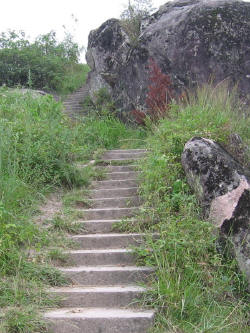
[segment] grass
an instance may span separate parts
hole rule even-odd
[[[104,173],[94,166],[83,168],[78,166],[96,158],[98,166],[101,153],[106,149],[125,148],[149,148],[149,154],[137,165],[142,174],[140,192],[145,203],[136,222],[122,223],[122,230],[148,232],[146,246],[137,249],[140,262],[157,268],[156,278],[151,281],[152,288],[145,297],[144,304],[159,310],[153,332],[198,332],[240,332],[248,332],[248,308],[245,279],[238,270],[236,262],[222,256],[216,249],[216,236],[212,225],[203,219],[197,202],[187,184],[180,161],[185,142],[194,136],[202,136],[216,140],[232,152],[236,152],[230,141],[231,134],[235,132],[242,136],[243,145],[249,145],[249,116],[247,110],[242,108],[233,94],[228,95],[226,87],[220,85],[214,88],[208,85],[200,89],[195,96],[191,96],[183,103],[172,105],[166,118],[155,124],[149,123],[147,129],[135,129],[127,126],[105,110],[73,123],[61,113],[62,105],[48,96],[36,98],[29,93],[24,94],[4,88],[0,90],[0,233],[0,305],[3,309],[0,319],[0,331],[6,333],[25,333],[46,332],[46,326],[38,314],[44,307],[56,305],[57,301],[50,298],[46,291],[49,286],[60,286],[68,282],[52,264],[53,260],[63,265],[68,260],[63,251],[74,246],[66,236],[79,232],[80,225],[74,224],[74,219],[82,217],[76,208],[88,205],[88,186],[93,179],[102,179]],[[34,223],[34,216],[47,194],[59,188],[64,189],[62,210],[47,221]],[[240,153],[239,157],[246,166],[249,162],[249,155]],[[150,237],[150,232],[158,232],[161,236],[157,240]]]
[[[144,264],[157,267],[156,278],[151,281],[152,290],[146,296],[144,302],[150,307],[154,307],[159,311],[157,315],[156,324],[152,332],[200,332],[223,332],[227,333],[232,332],[244,333],[249,332],[249,303],[246,280],[239,270],[236,262],[230,258],[224,257],[217,251],[216,230],[210,223],[203,219],[199,206],[188,185],[181,164],[181,156],[185,143],[194,136],[200,136],[212,139],[233,151],[230,141],[231,134],[236,132],[241,136],[244,144],[249,146],[250,138],[249,126],[250,122],[248,110],[242,108],[233,94],[229,95],[225,86],[221,85],[214,88],[209,85],[201,88],[183,104],[172,105],[167,118],[161,120],[157,125],[149,124],[150,134],[147,141],[148,155],[139,165],[142,172],[140,192],[144,200],[144,205],[140,212],[139,223],[128,224],[127,229],[139,231],[157,232],[161,235],[157,241],[148,236],[146,245],[137,250],[140,259]],[[245,155],[244,160],[246,165],[249,161],[249,156]]]
[[[87,75],[88,71],[89,73],[89,68],[86,64],[82,64],[72,63],[68,65],[67,64],[65,71],[64,78],[60,83],[57,90],[57,93],[62,96],[62,97],[75,91],[83,86],[86,81]]]
[[[53,267],[52,262],[64,263],[67,259],[63,252],[67,248],[76,246],[68,239],[66,235],[80,232],[81,226],[72,222],[79,216],[75,206],[84,203],[86,190],[92,179],[99,179],[103,178],[103,172],[91,166],[80,168],[76,165],[92,159],[104,150],[120,147],[123,140],[131,139],[130,144],[137,146],[145,137],[145,131],[129,128],[111,115],[93,115],[73,123],[62,112],[62,104],[57,102],[50,96],[35,96],[28,92],[24,94],[17,89],[11,90],[5,87],[0,89],[0,128],[1,132],[0,143],[0,272],[0,305],[2,309],[0,320],[0,331],[6,333],[20,333],[45,332],[46,328],[38,314],[41,309],[48,306],[56,306],[56,302],[50,298],[46,290],[49,286],[58,286],[63,285],[67,282],[60,272]],[[49,220],[37,222],[35,216],[38,212],[38,208],[49,193],[55,191],[61,187],[65,192],[63,209]]]

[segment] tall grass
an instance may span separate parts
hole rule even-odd
[[[173,105],[170,111],[170,118],[162,119],[157,126],[152,124],[150,128],[151,134],[148,139],[148,147],[150,151],[147,157],[140,165],[142,172],[141,194],[144,198],[145,204],[141,213],[139,225],[133,227],[141,230],[156,231],[160,233],[160,237],[157,241],[148,237],[146,249],[143,247],[137,251],[147,264],[155,266],[157,270],[156,277],[152,282],[152,290],[148,294],[144,302],[151,306],[155,306],[159,311],[154,332],[236,332],[241,333],[249,331],[249,305],[247,301],[246,281],[238,269],[236,262],[225,258],[219,254],[216,248],[216,233],[213,226],[203,219],[197,201],[190,190],[181,166],[181,155],[185,143],[194,136],[200,136],[210,138],[230,148],[230,135],[235,132],[240,135],[247,146],[250,140],[250,134],[249,130],[250,120],[247,110],[241,108],[233,94],[228,93],[227,87],[220,85],[215,88],[208,85],[201,88],[183,104]],[[153,249],[149,253],[148,248]]]
[[[66,66],[65,67],[65,71],[63,80],[60,81],[57,86],[57,92],[61,95],[66,95],[75,91],[83,86],[86,81],[87,75],[88,71],[89,73],[89,69],[88,65],[84,64],[83,64],[72,63]]]

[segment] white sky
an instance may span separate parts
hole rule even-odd
[[[14,30],[24,30],[29,37],[34,38],[40,34],[44,34],[55,29],[59,40],[63,37],[63,25],[75,36],[75,40],[79,45],[87,47],[87,40],[90,30],[98,28],[104,22],[108,19],[114,17],[118,18],[128,0],[41,0],[0,0],[1,4],[0,19],[0,33],[9,29]],[[153,0],[153,6],[157,8],[168,0]],[[72,18],[72,14],[79,20],[76,24]],[[250,0],[245,0],[249,2]]]

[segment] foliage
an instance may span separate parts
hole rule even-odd
[[[34,42],[32,43],[27,39],[24,32],[9,31],[0,35],[0,85],[4,84],[10,87],[19,85],[26,86],[38,89],[49,90],[62,90],[62,82],[68,77],[68,73],[73,66],[77,67],[77,71],[83,72],[83,77],[86,69],[82,67],[78,63],[80,52],[79,46],[73,41],[73,37],[67,33],[63,41],[59,43],[56,39],[56,33],[53,31],[47,34],[38,36]]]
[[[147,111],[145,112],[138,110],[134,110],[131,112],[133,117],[139,125],[145,125],[146,117],[149,117],[151,121],[155,122],[167,115],[170,105],[170,104],[173,99],[174,95],[172,87],[171,81],[168,75],[164,74],[154,60],[150,57],[149,64],[149,78],[150,84],[148,87],[148,91],[146,99]]]
[[[140,34],[141,27],[141,23],[142,19],[149,15],[153,10],[152,5],[152,1],[150,0],[128,0],[127,8],[122,12],[121,17],[121,22],[122,26],[128,35],[130,40],[131,45],[134,47],[137,45]]]
[[[143,260],[144,264],[155,266],[157,270],[156,276],[151,285],[152,289],[143,301],[150,307],[155,306],[159,311],[155,328],[153,332],[221,332],[247,332],[249,307],[247,299],[246,282],[238,269],[236,262],[226,258],[219,254],[216,248],[216,233],[212,225],[201,218],[200,210],[197,202],[189,188],[181,164],[181,156],[185,143],[194,136],[210,137],[223,145],[227,144],[231,133],[237,132],[242,138],[245,144],[249,144],[250,140],[249,131],[250,119],[248,115],[241,116],[241,106],[237,104],[233,91],[229,96],[227,87],[221,84],[215,87],[207,85],[199,89],[196,96],[189,95],[189,102],[177,105],[172,105],[169,111],[169,117],[161,120],[157,126],[151,124],[150,128],[151,134],[148,140],[149,155],[139,165],[142,171],[140,191],[145,203],[139,217],[140,225],[128,226],[129,230],[156,232],[160,233],[159,240],[148,235],[146,245],[138,249],[138,253]]]

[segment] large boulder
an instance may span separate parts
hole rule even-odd
[[[192,188],[200,202],[205,215],[219,230],[221,244],[225,245],[229,243],[232,245],[232,252],[236,258],[240,268],[246,275],[250,286],[250,185],[248,172],[227,152],[217,143],[209,139],[194,137],[186,143],[182,156],[182,164],[185,171],[188,182]]]
[[[144,19],[141,25],[141,32],[137,42],[130,43],[129,36],[123,28],[119,20],[111,19],[104,23],[96,30],[90,32],[86,58],[91,70],[88,79],[89,92],[93,96],[95,91],[102,87],[106,87],[115,101],[117,107],[128,112],[135,108],[145,107],[145,102],[149,83],[149,59],[153,58],[163,72],[170,75],[176,91],[180,91],[186,87],[194,86],[212,79],[215,83],[230,77],[232,83],[238,83],[241,93],[246,96],[250,90],[250,3],[234,0],[176,0],[165,4],[154,14]]]

